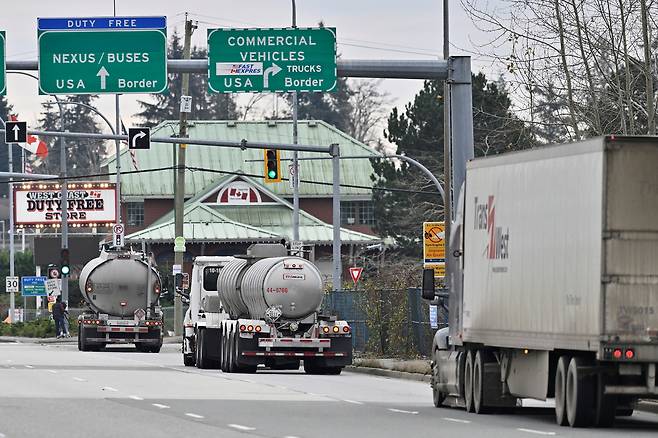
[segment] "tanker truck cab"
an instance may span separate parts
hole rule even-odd
[[[184,317],[184,335],[182,343],[183,362],[185,366],[196,366],[200,368],[218,368],[219,354],[218,345],[220,321],[228,316],[223,312],[217,289],[217,278],[224,265],[235,258],[230,256],[199,256],[194,259],[190,284],[189,305]]]
[[[142,253],[129,250],[108,251],[104,249],[98,257],[88,262],[82,269],[79,282],[81,293],[88,308],[78,318],[79,329],[78,334],[78,347],[80,351],[98,350],[109,344],[134,344],[138,351],[158,353],[162,345],[163,316],[159,303],[161,292],[161,279],[151,260]]]

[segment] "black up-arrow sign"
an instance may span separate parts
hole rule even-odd
[[[129,149],[150,149],[150,128],[132,128],[132,127],[128,129],[129,145]]]
[[[5,143],[27,143],[27,123],[24,121],[5,121]]]

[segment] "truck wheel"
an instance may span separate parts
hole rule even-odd
[[[464,373],[464,395],[465,407],[467,412],[473,412],[474,408],[473,403],[473,356],[471,351],[469,350],[466,355]]]
[[[304,360],[304,370],[306,374],[308,374],[312,375],[319,374],[319,370],[312,361]]]
[[[199,329],[197,335],[197,345],[196,352],[197,350],[196,360],[196,364],[197,368],[201,369],[205,369],[209,368],[209,365],[206,352],[205,339],[205,329]]]
[[[566,426],[568,423],[566,412],[566,382],[569,360],[569,356],[560,356],[557,363],[555,379],[555,411],[557,424],[561,426]]]
[[[83,328],[81,327],[80,326],[78,335],[79,337],[79,347],[80,351],[89,351],[90,349],[85,337]]]
[[[148,351],[152,353],[159,353],[161,350],[162,345],[161,343],[150,347]]]
[[[433,394],[433,402],[435,407],[441,407],[442,404],[446,397],[446,394],[438,390],[438,386],[440,371],[438,359],[438,351],[436,351],[434,356],[434,360],[432,364],[432,370],[431,383]]]
[[[619,417],[628,417],[633,415],[634,411],[634,409],[633,408],[629,408],[623,407],[625,408],[617,408],[615,415]]]
[[[485,363],[483,350],[478,350],[474,357],[472,372],[473,376],[472,380],[473,384],[472,392],[473,390],[473,411],[478,414],[486,414],[488,409],[485,404],[484,398],[485,376],[484,367]]]
[[[195,365],[196,362],[194,356],[190,354],[183,354],[183,360],[184,366],[190,367]]]
[[[596,399],[594,424],[599,427],[610,427],[614,424],[618,401],[617,396],[604,394],[605,385],[611,381],[611,377],[606,375],[603,372],[598,375],[596,389]]]
[[[227,352],[228,350],[226,341],[226,337],[222,330],[221,332],[220,330],[220,345],[221,350],[220,359],[221,357],[220,363],[220,367],[223,373],[224,372],[228,372],[227,363],[228,363],[227,358]]]
[[[228,341],[229,347],[228,362],[227,366],[229,374],[236,372],[237,365],[236,360],[236,355],[235,334],[233,331],[229,336]]]
[[[586,427],[592,424],[593,417],[593,406],[595,399],[595,385],[592,377],[583,375],[583,369],[586,365],[585,361],[579,357],[573,357],[570,362],[567,373],[566,390],[566,402],[568,423],[572,427]]]

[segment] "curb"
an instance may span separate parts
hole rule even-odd
[[[428,375],[391,370],[379,368],[375,368],[359,366],[348,366],[343,369],[347,372],[375,375],[383,377],[395,378],[429,383],[431,377]]]
[[[0,343],[19,343],[42,344],[77,344],[77,337],[75,336],[68,338],[63,338],[59,339],[55,338],[34,338],[20,337],[4,336],[0,336]],[[173,344],[182,342],[182,336],[176,336],[174,337],[165,337],[163,341],[164,344]]]

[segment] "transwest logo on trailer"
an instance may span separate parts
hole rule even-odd
[[[509,259],[509,227],[504,232],[502,227],[496,226],[495,217],[495,200],[493,195],[489,195],[486,203],[482,204],[478,203],[478,197],[475,197],[475,203],[474,230],[486,230],[488,234],[488,243],[485,252],[487,258],[492,260],[499,259]]]

